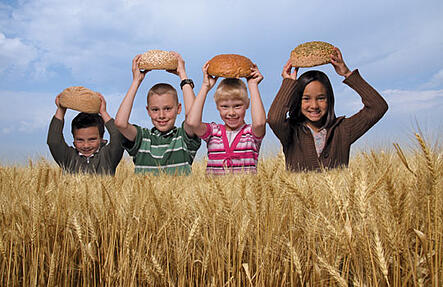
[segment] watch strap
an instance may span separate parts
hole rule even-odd
[[[183,89],[183,86],[187,84],[189,84],[193,90],[194,86],[194,84],[192,80],[193,79],[183,79],[180,84],[180,88]]]

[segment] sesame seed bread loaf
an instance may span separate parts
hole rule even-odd
[[[99,95],[95,92],[89,89],[85,88],[81,86],[72,86],[74,87],[69,87],[63,90],[59,97],[60,105],[63,107],[87,113],[99,113],[101,102]]]
[[[139,69],[144,70],[176,70],[178,65],[178,61],[174,54],[168,51],[158,50],[149,50],[142,54],[139,64]]]
[[[233,78],[248,77],[251,73],[251,69],[253,65],[252,61],[248,58],[240,55],[234,54],[221,54],[212,58],[209,62],[208,70],[208,74],[218,77]]]
[[[311,67],[326,64],[331,62],[331,56],[334,52],[334,46],[328,43],[320,41],[314,41],[301,44],[291,51],[290,59],[293,67]]]

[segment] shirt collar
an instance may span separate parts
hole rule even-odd
[[[174,126],[171,130],[164,132],[159,131],[158,129],[154,127],[151,129],[151,133],[157,136],[168,137],[174,134],[175,134],[175,133],[177,129],[178,128]]]

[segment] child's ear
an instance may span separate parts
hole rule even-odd
[[[182,109],[181,103],[178,103],[177,115],[178,114],[180,114]]]
[[[246,105],[246,109],[248,109],[250,104],[250,99],[248,98]]]

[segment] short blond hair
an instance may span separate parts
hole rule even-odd
[[[245,84],[242,80],[234,78],[226,78],[221,81],[216,90],[214,95],[214,99],[216,103],[222,100],[240,100],[247,104],[249,103],[248,92]]]
[[[150,96],[154,95],[154,94],[158,95],[169,94],[173,96],[178,104],[178,99],[177,92],[175,88],[169,84],[165,83],[159,83],[150,88],[152,89],[150,89],[148,92],[147,97],[147,105],[149,105],[149,100]]]

